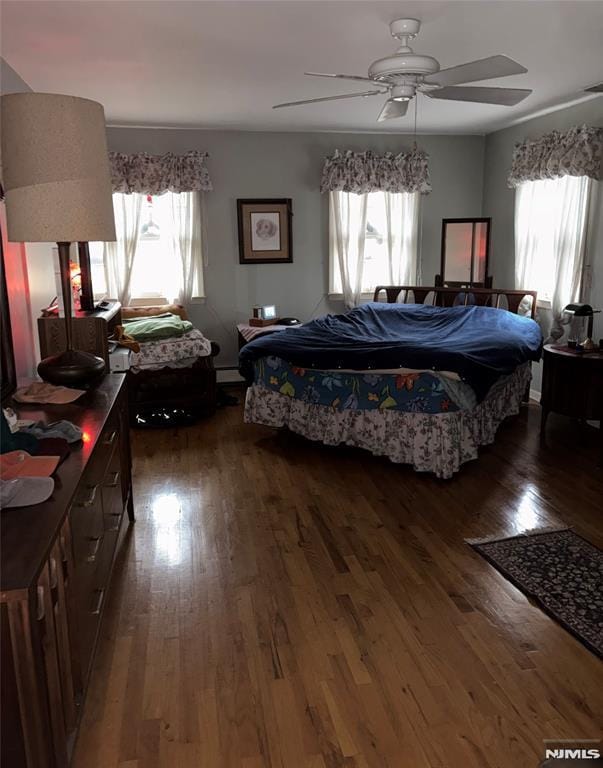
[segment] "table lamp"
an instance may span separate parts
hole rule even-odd
[[[598,348],[592,338],[593,330],[593,317],[595,313],[598,313],[602,310],[595,310],[591,305],[583,303],[573,303],[566,306],[562,311],[566,313],[578,318],[587,318],[587,325],[586,338],[578,345],[582,351],[594,351]]]
[[[38,366],[38,372],[42,379],[54,384],[76,386],[88,385],[100,378],[105,370],[105,362],[95,355],[73,348],[69,251],[71,242],[90,241],[112,241],[116,240],[103,106],[91,100],[63,95],[40,93],[18,93],[1,96],[2,168],[6,207],[8,239],[14,242],[56,242],[58,247],[65,322],[66,349],[63,353],[43,359]]]

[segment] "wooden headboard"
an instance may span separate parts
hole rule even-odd
[[[169,312],[178,316],[183,320],[189,320],[185,307],[179,304],[162,304],[164,305],[144,306],[130,306],[121,308],[121,314],[123,319],[136,319],[146,317],[155,316]]]
[[[528,290],[430,286],[377,286],[374,292],[373,301],[379,301],[380,292],[385,291],[387,303],[411,303],[424,304],[429,294],[433,294],[433,305],[443,307],[451,307],[457,305],[474,305],[488,306],[509,311],[517,315],[520,304],[525,297],[532,297],[530,316],[534,319],[536,311],[537,292]],[[506,299],[507,306],[501,305],[502,296]],[[409,302],[409,294],[414,298]],[[403,294],[402,301],[398,299]]]

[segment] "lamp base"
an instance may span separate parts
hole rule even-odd
[[[40,362],[37,369],[40,376],[43,380],[55,385],[70,387],[78,387],[91,385],[100,379],[105,372],[105,364],[104,360],[90,353],[79,350],[67,350],[59,354],[48,357]]]

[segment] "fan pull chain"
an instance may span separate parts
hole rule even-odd
[[[414,149],[417,150],[417,123],[418,97],[418,93],[416,93],[414,100],[415,104],[414,117]]]

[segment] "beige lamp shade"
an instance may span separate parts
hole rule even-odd
[[[39,93],[18,93],[1,96],[2,168],[7,218],[8,240],[18,242],[43,242],[112,241],[116,239],[103,106],[88,99],[62,95]]]

